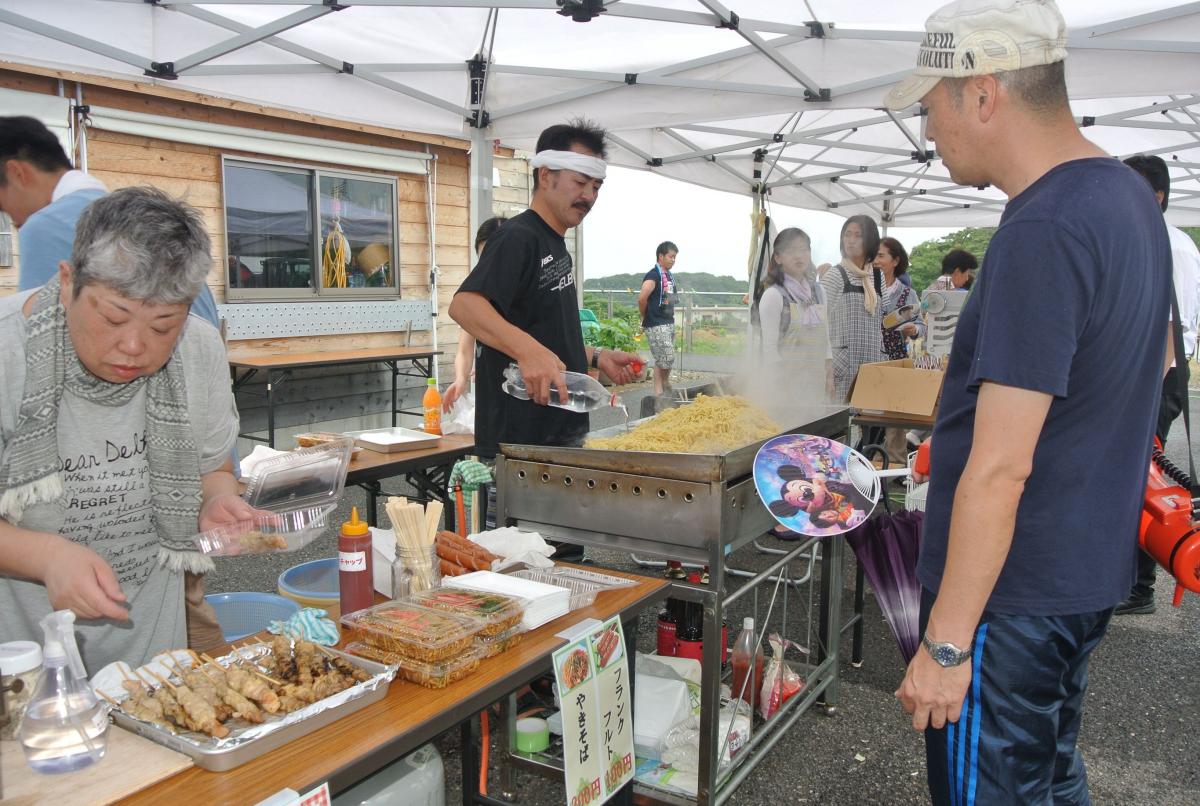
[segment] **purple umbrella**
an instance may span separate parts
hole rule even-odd
[[[894,514],[882,514],[845,535],[855,552],[866,576],[875,591],[880,607],[892,630],[906,664],[912,660],[920,643],[919,627],[920,585],[915,575],[924,513],[901,510]]]

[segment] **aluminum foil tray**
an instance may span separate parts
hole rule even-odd
[[[378,663],[335,650],[331,651],[370,673],[372,677],[337,694],[281,717],[268,714],[263,725],[242,724],[233,728],[229,736],[220,740],[190,732],[173,734],[158,726],[142,721],[109,706],[114,722],[127,730],[189,756],[201,768],[215,772],[228,771],[384,698],[398,667]],[[238,650],[243,658],[253,659],[269,653],[269,648],[265,643]],[[231,654],[216,659],[224,666],[232,662]]]

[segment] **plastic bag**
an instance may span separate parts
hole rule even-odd
[[[698,770],[698,760],[700,729],[700,718],[694,714],[671,728],[664,737],[661,761],[683,772],[694,772]],[[749,707],[743,703],[733,703],[720,710],[718,725],[718,747],[722,749],[719,766],[724,767],[739,754],[749,741],[751,733],[751,723]]]
[[[449,413],[442,418],[441,428],[444,435],[457,434],[474,434],[475,406],[475,399],[472,391],[458,397],[452,405]]]
[[[784,660],[784,653],[789,646],[803,652],[807,651],[803,648],[777,634],[771,634],[767,640],[773,652],[763,676],[763,681],[758,704],[760,716],[768,720],[785,702],[804,688],[804,679]]]

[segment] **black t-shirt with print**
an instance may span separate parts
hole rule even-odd
[[[505,320],[522,330],[558,356],[570,371],[587,373],[587,362],[579,317],[571,258],[561,237],[530,209],[513,218],[488,240],[477,265],[458,290],[476,293],[486,297]],[[495,457],[500,442],[563,446],[580,445],[589,428],[589,416],[512,397],[501,389],[504,369],[516,359],[479,342],[476,351],[476,453],[485,458]]]

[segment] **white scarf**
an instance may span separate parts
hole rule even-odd
[[[873,267],[867,268],[859,268],[844,258],[839,265],[861,281],[864,294],[864,307],[869,314],[875,315],[879,304],[879,298],[873,284]]]

